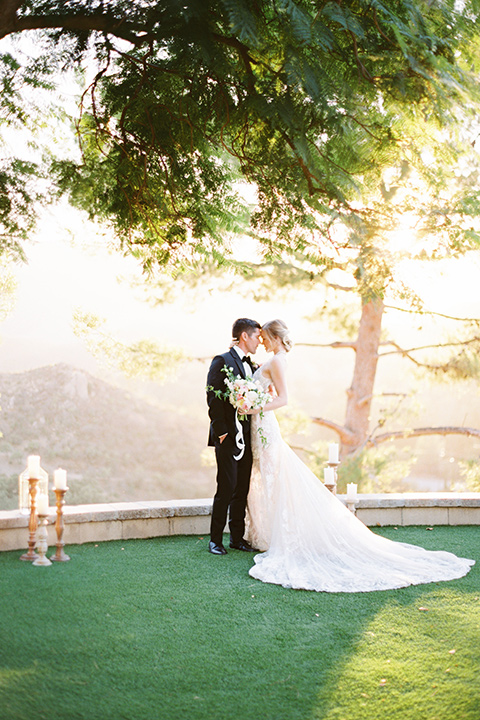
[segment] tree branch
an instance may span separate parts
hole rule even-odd
[[[355,36],[353,32],[349,31],[350,36],[352,40],[354,53],[358,71],[359,71],[359,76],[362,77],[372,84],[375,84],[374,78],[368,71],[365,66],[361,61],[359,55],[357,41]]]
[[[280,133],[282,137],[289,146],[296,157],[298,164],[300,167],[308,186],[308,192],[310,197],[315,194],[315,189],[313,184],[312,179],[315,179],[320,186],[321,184],[318,178],[314,176],[312,172],[308,168],[305,162],[299,155],[293,141],[286,132],[282,131]]]
[[[428,310],[416,310],[387,305],[384,305],[385,309],[390,309],[411,314],[430,315],[444,318],[461,322],[469,322],[480,323],[480,318],[463,318],[452,316],[437,312]]]
[[[469,437],[480,437],[480,429],[457,426],[446,426],[442,427],[435,427],[415,428],[408,430],[388,432],[378,435],[367,440],[366,447],[372,447],[384,442],[391,440],[405,439],[407,438],[434,435],[444,435],[456,434],[465,435]]]
[[[248,86],[249,92],[253,93],[255,90],[255,77],[253,72],[252,65],[255,62],[248,52],[248,47],[234,37],[225,37],[216,33],[212,33],[212,38],[218,42],[233,48],[237,51],[242,59],[248,76]]]
[[[381,142],[381,138],[377,137],[374,133],[372,133],[368,127],[357,118],[353,115],[348,113],[345,113],[345,117],[347,117],[354,121],[357,124],[368,134],[375,140],[379,142]]]
[[[388,341],[380,344],[385,345],[390,345],[398,349],[381,353],[380,352],[379,357],[383,357],[394,354],[400,354],[409,359],[416,364],[427,367],[438,368],[442,367],[442,365],[433,365],[420,362],[411,357],[410,353],[426,349],[446,348],[451,347],[466,346],[480,341],[480,337],[476,336],[468,340],[456,342],[431,344],[429,345],[415,347],[408,349],[403,349],[395,341]]]
[[[328,286],[333,289],[342,291],[347,292],[351,292],[355,291],[355,287],[343,286],[336,284],[332,283],[328,283]]]
[[[10,21],[0,25],[0,38],[14,32],[36,29],[58,29],[78,31],[94,31],[105,32],[130,42],[135,45],[141,45],[152,41],[155,37],[140,23],[134,23],[127,21],[123,18],[118,18],[111,14],[105,13],[86,15],[28,15],[12,18],[10,10]],[[16,2],[10,4],[16,6],[15,12],[22,3]],[[0,19],[4,13],[0,13]]]
[[[14,31],[15,24],[17,19],[17,12],[22,4],[23,0],[2,0],[0,3],[0,37],[3,37]]]
[[[319,343],[296,342],[295,346],[327,348],[332,348],[336,349],[339,348],[350,348],[356,350],[356,341],[335,341],[335,342],[323,344]]]
[[[328,420],[324,418],[316,417],[312,417],[311,420],[314,423],[319,425],[330,429],[335,431],[338,435],[341,441],[348,444],[354,442],[356,439],[356,434],[344,427],[332,421]]]

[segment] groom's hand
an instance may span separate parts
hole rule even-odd
[[[219,437],[220,444],[223,443],[224,439],[227,437],[228,433],[227,433],[225,434],[224,434],[220,436]]]

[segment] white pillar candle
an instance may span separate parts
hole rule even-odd
[[[67,475],[66,470],[62,469],[63,468],[59,468],[54,471],[54,488],[64,490],[67,488]]]
[[[29,478],[40,479],[40,456],[32,455],[27,457],[27,464],[28,476]]]
[[[339,444],[337,443],[330,443],[328,446],[328,462],[333,463],[338,463],[339,461]]]
[[[36,503],[36,509],[38,515],[48,515],[49,511],[49,506],[48,495],[42,493],[38,495]]]
[[[329,467],[325,467],[327,468],[324,468],[324,482],[327,484],[334,484],[335,482],[335,472],[334,468]]]
[[[357,484],[353,483],[348,483],[347,486],[347,493],[346,497],[347,501],[353,501],[357,499]]]

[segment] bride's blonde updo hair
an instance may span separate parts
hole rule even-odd
[[[284,348],[288,352],[293,348],[293,342],[289,336],[289,330],[285,323],[282,320],[276,319],[275,320],[267,321],[262,327],[262,331],[268,336],[270,340],[274,341],[278,339],[282,342]]]

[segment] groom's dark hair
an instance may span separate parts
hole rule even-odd
[[[246,318],[240,318],[235,321],[232,328],[232,337],[237,340],[239,340],[242,332],[246,331],[250,335],[257,329],[261,329],[261,325],[257,321]]]

